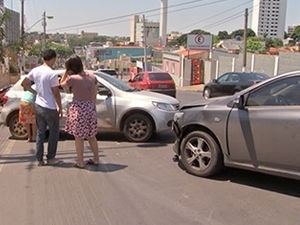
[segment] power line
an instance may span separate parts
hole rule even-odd
[[[151,9],[139,12],[137,12],[129,14],[119,16],[115,17],[108,18],[100,20],[83,23],[74,25],[66,26],[53,29],[49,29],[52,30],[58,30],[72,28],[81,27],[87,25],[88,25],[105,22],[115,20],[129,17],[133,15],[144,14],[160,10],[160,8],[154,8],[156,9]],[[168,8],[171,8],[180,6],[185,5],[192,4],[196,2],[201,2],[206,0],[192,0],[194,1],[184,2],[186,3],[181,3],[169,6]]]
[[[225,14],[246,5],[254,0],[249,0],[251,1],[246,2],[231,8],[225,10],[217,13],[208,17],[201,19],[201,21],[198,21],[189,25],[187,25],[183,28],[182,29],[191,27],[198,24],[203,23],[205,21],[209,21],[207,20],[213,19],[220,15]],[[209,24],[203,27],[208,27],[215,26],[227,23],[229,21],[233,21],[230,19],[234,19],[237,18],[241,16],[240,12],[237,14],[235,14],[231,16],[225,18],[225,19],[223,18],[213,23]]]
[[[123,15],[115,17],[108,18],[95,21],[88,22],[74,25],[66,26],[57,28],[49,29],[49,31],[68,30],[76,28],[78,29],[83,28],[99,26],[99,24],[101,24],[106,23],[103,25],[108,25],[123,22],[128,22],[128,20],[121,20],[119,19],[127,18],[133,15],[145,14],[158,11],[161,9],[159,8],[154,8],[156,9],[151,9],[139,12]],[[199,7],[211,5],[219,3],[223,3],[231,0],[217,0],[215,1],[211,1],[207,3],[203,3],[201,4],[183,8],[178,9],[174,10],[169,10],[168,14],[169,14],[186,10],[198,8]],[[170,9],[178,7],[197,3],[206,1],[204,0],[195,0],[193,1],[186,2],[184,3],[180,3],[172,5],[171,5],[167,8]],[[155,14],[153,14],[146,17],[149,17],[159,15],[159,13]]]

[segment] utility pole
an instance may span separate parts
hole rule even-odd
[[[52,19],[55,17],[51,16],[46,16],[46,12],[44,10],[43,14],[42,19],[43,32],[42,43],[42,50],[43,52],[46,48],[46,28],[47,24],[46,19]]]
[[[44,51],[46,47],[46,13],[44,10],[43,15],[42,21],[43,31],[42,46],[42,51]]]
[[[144,66],[143,71],[147,71],[147,49],[146,40],[146,36],[147,32],[146,34],[145,21],[145,15],[143,15],[143,34],[144,50]]]
[[[24,0],[21,0],[21,45],[23,52],[24,50]]]
[[[242,71],[244,72],[246,71],[247,55],[247,35],[248,31],[247,33],[248,25],[248,8],[246,8],[245,11],[245,16],[244,31],[244,47],[243,62],[243,66]]]
[[[19,56],[19,65],[20,73],[22,74],[24,70],[25,64],[25,55],[24,57],[25,49],[25,40],[24,23],[24,0],[21,0],[21,50]]]

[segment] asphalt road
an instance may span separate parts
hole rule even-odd
[[[72,168],[75,159],[74,140],[60,138],[57,157],[65,161],[61,166],[53,167],[37,167],[34,158],[35,144],[10,139],[7,128],[0,124],[0,194],[1,198],[0,211],[0,224],[7,225],[126,225],[241,225],[249,224],[262,225],[300,225],[300,182],[271,176],[233,169],[227,169],[217,176],[210,179],[205,179],[193,176],[185,172],[181,165],[172,161],[173,154],[172,147],[174,137],[171,132],[162,133],[146,143],[131,143],[126,141],[121,134],[100,134],[99,139],[101,165],[97,168],[90,166],[83,170]],[[198,97],[197,93],[188,92],[179,97],[182,102]],[[85,149],[85,155],[87,159],[92,155],[86,142]]]

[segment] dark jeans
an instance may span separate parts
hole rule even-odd
[[[46,134],[47,128],[49,129],[48,146],[47,156],[46,156],[48,160],[55,158],[57,149],[57,146],[59,138],[59,114],[57,110],[50,109],[42,107],[36,104],[35,105],[36,120],[37,128],[36,149],[37,147],[36,157],[38,161],[42,161],[43,160],[44,152],[44,142],[46,138]]]

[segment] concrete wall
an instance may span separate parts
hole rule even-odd
[[[296,53],[281,53],[278,55],[270,55],[254,54],[248,53],[247,58],[245,70],[247,71],[260,72],[265,73],[272,76],[296,70],[300,70],[300,53]],[[212,53],[212,59],[205,62],[205,72],[204,79],[205,83],[209,82],[210,80],[219,76],[226,72],[231,71],[243,71],[243,54],[233,55],[235,54],[217,53]]]

